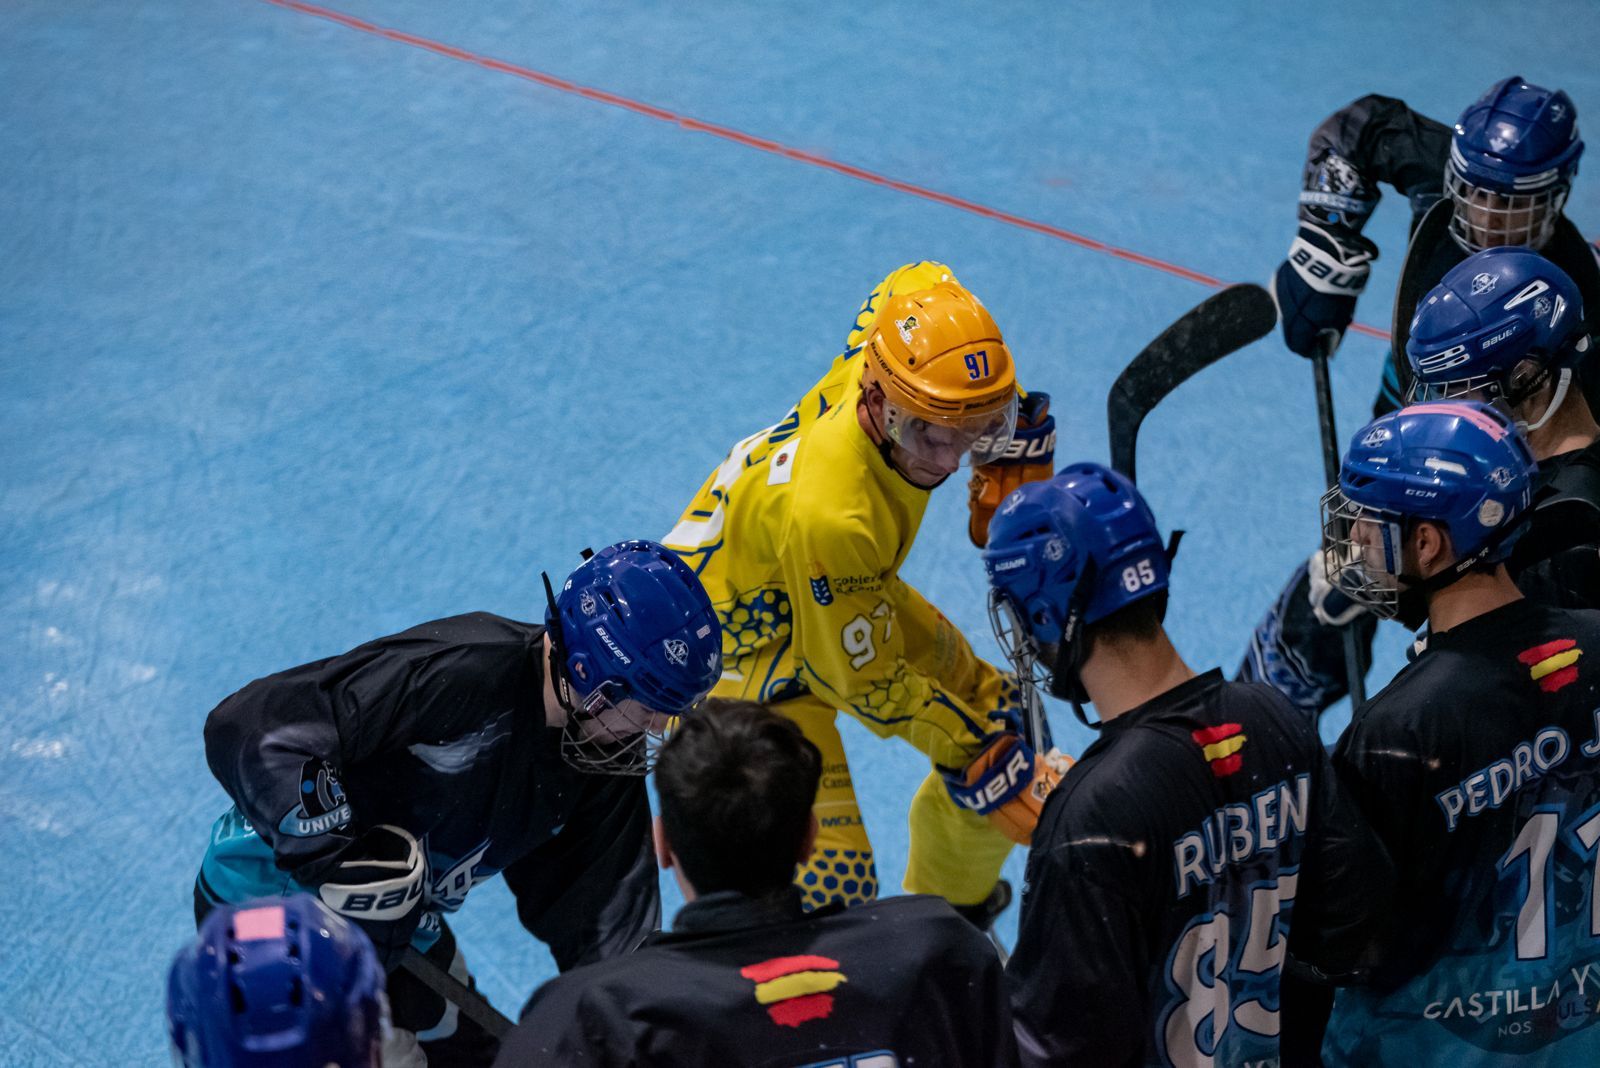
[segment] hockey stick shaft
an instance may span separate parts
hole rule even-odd
[[[1329,359],[1337,349],[1341,339],[1341,333],[1329,330],[1321,333],[1312,359],[1326,484],[1330,489],[1338,484],[1340,465],[1338,442],[1329,371]],[[1365,659],[1355,627],[1348,625],[1341,628],[1348,689],[1353,708],[1365,702],[1364,678],[1366,671]]]
[[[1046,753],[1054,747],[1053,738],[1042,699],[1036,691],[1030,688],[1026,692],[1027,707],[1024,723],[1027,741],[1036,753]]]
[[[496,1009],[481,993],[457,979],[413,947],[407,947],[401,962],[403,968],[430,990],[458,1008],[462,1014],[497,1040],[503,1039],[514,1026],[511,1020]]]
[[[1010,952],[998,934],[992,928],[987,932],[990,941],[994,948],[1000,960],[1002,967],[1009,963],[1010,956]]]

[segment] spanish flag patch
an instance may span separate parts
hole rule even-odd
[[[1191,735],[1195,742],[1202,747],[1203,756],[1210,762],[1214,775],[1219,778],[1231,775],[1239,771],[1242,765],[1242,756],[1240,751],[1248,737],[1242,733],[1242,726],[1236,723],[1224,723],[1217,726],[1193,731]]]
[[[848,981],[835,960],[813,954],[776,958],[741,968],[740,974],[756,983],[754,992],[757,1002],[765,1007],[773,1022],[782,1026],[797,1027],[810,1020],[828,1018],[834,1005],[831,990]]]
[[[1522,663],[1529,666],[1531,677],[1545,693],[1553,693],[1577,680],[1578,674],[1577,662],[1583,653],[1574,639],[1559,639],[1526,650],[1518,655],[1517,659]]]

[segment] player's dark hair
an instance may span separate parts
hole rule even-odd
[[[1090,641],[1123,639],[1149,641],[1156,637],[1163,624],[1168,604],[1168,591],[1164,589],[1132,602],[1087,627],[1086,634]]]
[[[699,894],[732,890],[751,896],[771,894],[792,882],[800,848],[807,833],[821,774],[821,754],[794,723],[752,702],[710,699],[700,711],[685,717],[662,748],[655,773],[660,810],[667,840],[687,879]]]

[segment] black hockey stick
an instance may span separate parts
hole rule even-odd
[[[501,1013],[477,990],[460,981],[412,947],[407,946],[400,965],[430,990],[455,1006],[469,1019],[497,1040],[502,1040],[514,1026],[511,1020]]]
[[[1136,441],[1143,420],[1172,390],[1209,365],[1270,333],[1276,324],[1278,311],[1270,294],[1258,284],[1237,284],[1218,292],[1175,321],[1133,359],[1112,385],[1107,402],[1111,466],[1136,482]]]
[[[1390,343],[1397,376],[1397,385],[1400,401],[1404,405],[1411,383],[1411,373],[1405,350],[1411,320],[1420,302],[1437,282],[1440,276],[1434,262],[1440,245],[1451,240],[1447,231],[1455,208],[1448,198],[1433,205],[1424,215],[1411,234],[1394,299]]]
[[[1329,375],[1328,362],[1342,341],[1342,333],[1332,330],[1324,330],[1318,336],[1316,349],[1312,358],[1326,483],[1330,489],[1339,483],[1340,457]],[[1366,671],[1365,659],[1355,627],[1347,625],[1339,628],[1342,636],[1348,688],[1353,710],[1365,701],[1364,679]]]

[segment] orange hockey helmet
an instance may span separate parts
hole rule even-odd
[[[884,277],[873,289],[861,304],[845,342],[845,358],[853,356],[863,349],[877,321],[879,312],[890,297],[928,289],[942,282],[949,281],[960,283],[958,279],[947,265],[937,261],[925,260],[900,266]]]
[[[981,302],[957,282],[945,281],[925,290],[890,297],[884,302],[864,352],[863,387],[881,387],[885,400],[885,437],[912,455],[951,470],[964,463],[983,464],[1002,456],[1014,433],[1018,395],[1012,358],[995,323]]]

